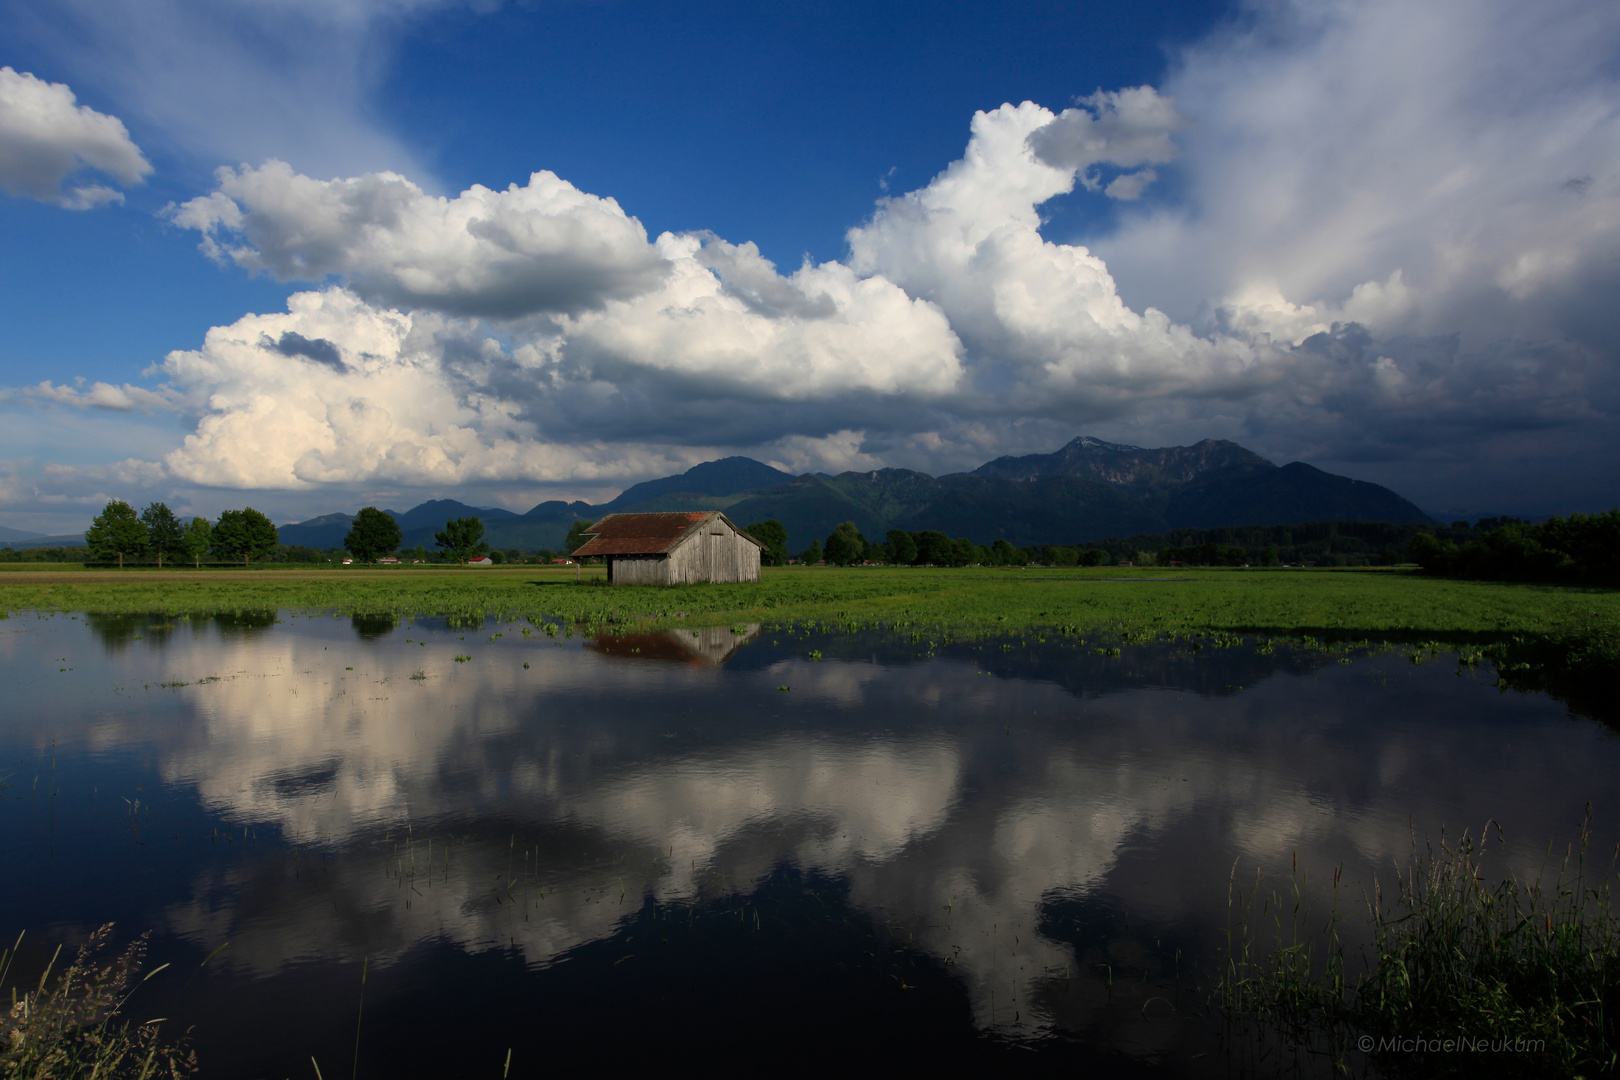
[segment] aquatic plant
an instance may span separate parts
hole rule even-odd
[[[1347,924],[1337,904],[1342,869],[1334,871],[1332,907],[1320,930],[1304,899],[1306,882],[1295,861],[1291,894],[1262,896],[1259,886],[1246,893],[1234,887],[1218,999],[1233,1028],[1295,1052],[1329,1055],[1340,1072],[1358,1061],[1395,1075],[1540,1075],[1566,1077],[1613,1071],[1620,1065],[1620,913],[1614,906],[1620,844],[1605,866],[1592,866],[1591,807],[1575,841],[1569,845],[1553,879],[1487,873],[1485,838],[1464,837],[1414,854],[1390,898],[1376,885],[1367,905],[1368,948],[1358,959],[1347,954]],[[1260,942],[1268,916],[1271,928],[1266,948]]]

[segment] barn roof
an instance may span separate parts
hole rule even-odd
[[[741,530],[720,511],[609,514],[583,532],[594,537],[572,554],[578,557],[617,555],[640,555],[665,554],[671,551],[689,536],[695,534],[703,523],[715,518],[723,521],[742,536],[763,549],[765,545]]]

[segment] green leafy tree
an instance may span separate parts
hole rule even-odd
[[[199,516],[192,519],[184,528],[178,549],[186,555],[194,559],[194,568],[200,568],[200,556],[208,552],[212,544],[212,527],[207,519]]]
[[[926,530],[912,535],[917,551],[915,562],[921,565],[947,566],[952,565],[955,553],[952,541],[944,532],[937,530]]]
[[[570,556],[587,542],[591,538],[586,534],[594,522],[581,519],[576,519],[565,540],[565,549]]]
[[[822,561],[823,555],[820,541],[813,539],[808,547],[798,557],[798,563],[805,565],[813,565]]]
[[[852,521],[847,521],[837,526],[827,538],[824,549],[824,556],[827,561],[839,566],[847,566],[864,559],[867,546],[866,540]]]
[[[184,526],[165,503],[154,502],[142,511],[140,519],[147,531],[147,547],[156,553],[159,567],[163,565],[164,556],[180,551]]]
[[[1024,565],[1028,561],[1021,551],[1004,538],[997,538],[990,548],[988,562],[993,565],[1001,566]]]
[[[279,543],[277,529],[267,516],[249,507],[241,510],[225,510],[212,530],[210,549],[216,554],[228,558],[241,558],[245,567],[253,559],[274,551]]]
[[[789,558],[787,546],[788,536],[786,528],[774,518],[748,525],[744,531],[767,546],[761,552],[761,564],[767,566],[785,566]]]
[[[489,550],[489,545],[484,539],[484,526],[479,518],[473,516],[448,520],[444,530],[435,533],[434,540],[438,547],[464,564],[469,560],[483,554]]]
[[[1407,551],[1412,560],[1422,566],[1424,570],[1434,573],[1449,573],[1457,559],[1459,550],[1458,545],[1448,540],[1442,540],[1429,533],[1417,533],[1408,543]]]
[[[488,553],[492,564],[499,565],[504,564],[508,561],[506,553],[501,549],[492,550]]]
[[[370,562],[395,551],[402,541],[402,529],[393,517],[377,508],[368,506],[360,510],[354,519],[351,528],[344,538],[343,545],[359,561]]]
[[[139,554],[148,543],[147,529],[131,505],[121,500],[111,500],[94,520],[86,533],[86,543],[96,558],[105,560],[116,556],[121,569],[125,555]]]
[[[917,560],[917,545],[911,534],[903,530],[893,529],[888,531],[885,544],[887,561],[892,564],[901,565],[909,565]]]

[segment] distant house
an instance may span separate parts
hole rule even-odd
[[[569,565],[573,565],[573,560],[559,557],[551,560],[551,565],[561,565],[565,566]]]
[[[692,512],[609,514],[584,532],[593,538],[571,554],[576,558],[595,557],[605,559],[610,584],[670,585],[703,582],[757,582],[760,577],[760,552],[765,545],[740,529],[720,511]]]
[[[488,567],[494,565],[493,560],[487,555],[471,559],[467,561],[467,565],[472,566]]]
[[[377,563],[381,565],[399,565],[400,561],[397,557],[389,556],[384,556],[376,560]]]

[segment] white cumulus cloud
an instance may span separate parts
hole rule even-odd
[[[586,194],[548,171],[536,172],[523,188],[514,184],[502,192],[475,185],[454,199],[430,196],[404,177],[388,172],[324,181],[297,174],[284,162],[272,161],[256,168],[219,169],[217,190],[171,209],[174,222],[201,232],[206,253],[287,280],[319,280],[338,274],[356,293],[384,304],[496,317],[579,311],[656,287],[668,265],[649,244],[644,228],[612,199]]]
[[[89,168],[125,184],[139,184],[153,169],[120,120],[78,104],[75,94],[66,84],[51,83],[8,67],[0,67],[0,188],[15,196],[26,197],[72,209],[85,209],[123,201],[123,193],[101,183],[79,183],[65,187],[69,179]]]
[[[1083,246],[1050,242],[1041,235],[1040,205],[1073,189],[1080,170],[1101,157],[1103,150],[1075,151],[1064,157],[1037,149],[1042,136],[1068,121],[1030,102],[975,114],[967,153],[922,189],[882,202],[872,221],[848,232],[853,266],[858,272],[884,275],[909,292],[937,303],[969,350],[981,395],[999,407],[1038,412],[1106,412],[1128,401],[1186,392],[1238,394],[1254,386],[1269,355],[1232,340],[1199,337],[1156,310],[1134,311],[1122,300],[1106,264]],[[1120,155],[1134,164],[1144,150]]]
[[[86,387],[53,384],[49,379],[24,389],[21,393],[40,401],[80,408],[122,412],[163,410],[168,411],[175,409],[174,392],[155,391],[126,383],[119,387],[99,380]]]

